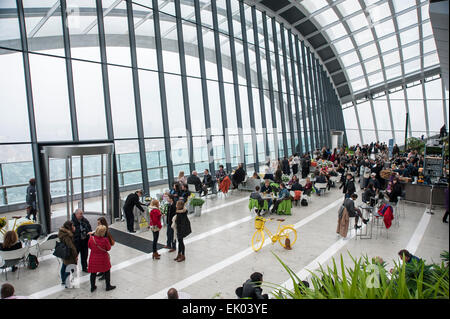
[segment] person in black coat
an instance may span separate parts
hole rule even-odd
[[[282,161],[282,170],[283,174],[288,175],[290,175],[290,168],[289,161],[285,156],[284,159]]]
[[[353,176],[350,172],[349,174],[348,172],[347,177],[345,184],[343,184],[343,193],[345,194],[345,198],[349,198],[352,194],[356,192],[356,190]]]
[[[243,286],[236,289],[236,294],[239,298],[262,299],[268,299],[268,294],[262,294],[262,291],[261,284],[263,280],[263,275],[258,272],[254,272],[250,277],[243,285]]]
[[[176,232],[176,236],[178,240],[178,256],[173,260],[180,262],[185,260],[185,251],[184,238],[192,232],[190,223],[185,206],[185,203],[182,201],[178,201],[176,205],[176,219],[175,224]]]
[[[76,209],[72,216],[72,222],[75,227],[75,231],[73,234],[73,238],[75,246],[77,250],[81,257],[82,272],[88,272],[88,265],[87,261],[88,255],[88,247],[89,235],[93,234],[91,226],[89,222],[83,215],[83,211],[80,209]]]
[[[215,193],[215,182],[216,182],[213,178],[208,169],[205,169],[202,183],[202,188],[204,192],[205,197],[206,196],[208,192],[208,188],[212,188],[212,192]]]
[[[394,178],[392,184],[390,192],[387,193],[389,198],[389,201],[393,203],[397,203],[398,201],[398,197],[401,196],[402,196],[402,187],[400,183],[399,182],[398,178]]]
[[[233,175],[232,174],[232,179],[233,187],[236,188],[237,188],[240,183],[244,181],[246,173],[243,167],[243,165],[241,162]]]
[[[307,153],[302,160],[301,164],[302,168],[302,178],[306,178],[310,171],[310,166],[311,162],[310,160],[309,153]]]
[[[191,175],[187,178],[187,184],[190,185],[188,184],[194,185],[197,192],[201,192],[202,188],[202,182],[200,178],[198,176],[197,171],[194,170]]]
[[[139,190],[134,193],[129,194],[127,197],[123,207],[123,210],[126,216],[127,228],[129,233],[135,233],[134,228],[134,215],[133,210],[135,206],[142,212],[144,212],[145,211],[140,202],[139,199],[142,195],[143,194],[142,190]]]
[[[164,248],[170,249],[169,250],[169,252],[174,252],[176,249],[176,241],[174,237],[174,231],[172,227],[172,220],[176,213],[176,204],[174,196],[170,193],[167,200],[169,204],[166,217],[167,218],[166,222],[167,226],[167,244]]]
[[[32,177],[29,181],[29,185],[26,190],[26,198],[27,210],[27,214],[26,218],[29,219],[31,214],[33,217],[33,221],[36,222],[36,212],[37,214],[36,205],[36,180]]]

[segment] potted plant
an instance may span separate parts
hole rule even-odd
[[[7,221],[6,217],[2,217],[1,219],[0,217],[0,232],[3,234],[7,233],[6,232],[6,228],[5,226],[7,225]]]
[[[197,198],[192,198],[190,202],[190,206],[193,207],[195,215],[195,216],[199,216],[201,215],[201,211],[202,205],[203,205],[205,201],[203,199]]]

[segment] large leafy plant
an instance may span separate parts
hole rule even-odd
[[[310,287],[306,287],[301,280],[279,257],[274,255],[290,276],[293,284],[293,289],[270,283],[264,283],[264,285],[273,288],[272,294],[278,299],[333,299],[337,298],[346,299],[414,299],[449,298],[449,274],[448,267],[443,262],[439,265],[425,265],[424,261],[413,263],[395,263],[392,273],[386,270],[384,261],[378,257],[370,260],[366,255],[356,259],[351,254],[352,265],[345,265],[342,255],[340,255],[340,266],[338,267],[334,258],[332,260],[332,265],[325,268],[320,264],[318,271],[311,272]],[[446,257],[448,263],[448,251]]]

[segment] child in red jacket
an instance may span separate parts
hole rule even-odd
[[[159,232],[162,227],[161,222],[161,213],[159,207],[159,201],[155,199],[153,199],[149,207],[150,213],[150,226],[153,233],[153,253],[152,258],[155,259],[160,259],[160,254],[158,254],[157,249],[157,244],[159,236]]]

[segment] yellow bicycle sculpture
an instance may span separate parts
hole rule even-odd
[[[273,220],[272,218],[266,219],[258,215],[255,219],[255,226],[256,230],[252,237],[252,247],[254,251],[259,251],[263,246],[265,238],[264,233],[264,229],[271,240],[273,244],[278,241],[283,248],[288,248],[292,246],[296,242],[297,238],[297,232],[293,226],[294,225],[287,225],[281,226],[281,222],[285,219],[276,219],[279,221],[276,233],[272,234],[268,228],[265,226],[265,222]],[[286,243],[286,239],[290,239],[288,243]]]

